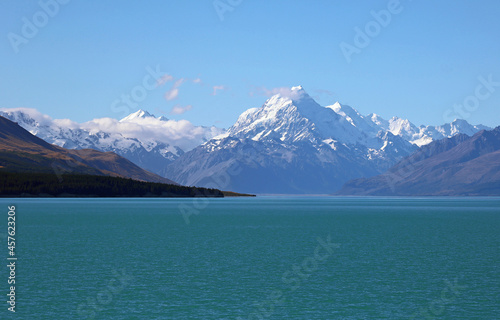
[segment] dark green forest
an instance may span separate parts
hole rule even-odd
[[[197,188],[158,183],[143,182],[130,179],[106,176],[67,174],[58,175],[46,173],[22,173],[0,172],[0,197],[224,197],[223,193],[219,190],[215,189]]]

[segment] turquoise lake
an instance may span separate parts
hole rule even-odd
[[[7,205],[16,205],[16,314],[10,313],[6,302],[0,312],[1,319],[318,319],[500,319],[500,198],[346,198],[324,197],[258,197],[219,199],[0,199],[4,220],[0,232],[4,264],[0,271],[0,286],[5,298],[8,293]]]

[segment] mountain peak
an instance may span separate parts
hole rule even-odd
[[[452,121],[451,124],[458,125],[468,125],[466,126],[471,125],[464,119],[456,119]]]
[[[121,122],[128,121],[139,118],[148,118],[152,117],[155,118],[155,116],[144,110],[140,109],[139,110],[133,113],[132,113],[119,121]]]
[[[267,100],[273,104],[281,100],[281,101],[286,100],[296,102],[304,100],[308,100],[312,99],[307,93],[302,86],[295,86],[290,88],[286,87],[276,88],[271,91],[274,95]]]
[[[344,105],[340,103],[338,101],[333,104],[333,105],[325,107],[334,110],[337,114],[341,114],[343,116],[351,116],[354,114],[355,114],[359,115],[358,111],[351,107],[347,105]]]

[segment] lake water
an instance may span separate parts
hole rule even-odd
[[[0,271],[0,288],[6,297],[8,290],[7,205],[16,205],[16,313],[11,315],[5,302],[0,313],[0,319],[424,319],[500,319],[500,198],[478,199],[449,198],[443,199],[293,197],[259,197],[229,199],[2,199],[3,220],[0,232],[3,245],[4,266]]]

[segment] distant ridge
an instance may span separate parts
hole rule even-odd
[[[196,126],[185,120],[175,121],[162,116],[156,118],[153,114],[141,109],[121,119],[101,118],[82,123],[77,123],[68,119],[54,120],[34,109],[20,108],[0,108],[0,115],[12,121],[16,122],[22,127],[34,135],[52,144],[68,149],[92,149],[104,152],[113,152],[129,160],[141,168],[168,178],[165,174],[166,166],[185,152],[223,132],[223,130],[215,127]]]
[[[357,179],[347,182],[336,195],[385,196],[500,196],[500,126],[491,131],[483,130],[471,137],[462,134],[446,139],[434,142],[422,148],[414,154],[398,163],[384,174],[370,178]]]
[[[270,98],[259,108],[251,108],[241,114],[235,124],[225,132],[192,150],[181,155],[167,167],[166,176],[187,185],[210,186],[216,181],[224,181],[228,189],[246,193],[275,194],[330,194],[341,188],[347,181],[357,178],[375,176],[384,172],[396,163],[432,141],[454,136],[461,133],[472,135],[485,127],[472,125],[461,119],[442,126],[415,126],[410,121],[396,117],[386,120],[375,114],[364,116],[352,107],[338,103],[324,107],[318,104],[300,85],[289,89],[285,88]]]
[[[458,120],[438,126],[417,126],[406,119],[394,117],[387,120],[376,114],[362,115],[354,108],[337,102],[328,106],[320,106],[301,85],[290,88],[281,88],[260,107],[246,110],[228,130],[212,127],[195,126],[185,120],[174,121],[163,117],[157,117],[145,110],[139,109],[120,120],[108,118],[95,119],[80,124],[68,119],[54,120],[33,109],[0,109],[0,114],[16,122],[25,129],[48,142],[69,149],[91,149],[114,152],[144,169],[182,184],[204,187],[220,187],[244,193],[271,194],[330,194],[338,190],[349,180],[376,176],[384,172],[401,160],[431,142],[463,134],[470,136],[488,127],[470,124],[464,120]]]
[[[142,169],[126,159],[111,152],[102,152],[90,149],[78,150],[69,150],[50,144],[28,132],[17,124],[5,118],[0,116],[0,170],[6,172],[25,172],[62,174],[67,173],[100,175],[129,178],[141,181],[171,184],[178,184],[170,180]]]

